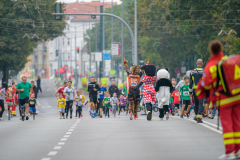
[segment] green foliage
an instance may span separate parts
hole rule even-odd
[[[198,58],[202,58],[205,64],[207,62],[210,56],[208,49],[208,44],[211,40],[218,39],[223,43],[224,49],[224,54],[228,55],[233,54],[238,54],[240,47],[240,26],[240,21],[238,18],[239,14],[240,0],[180,0],[138,0],[138,51],[140,59],[149,60],[159,68],[166,67],[170,69],[171,75],[176,75],[175,70],[176,67],[180,67],[180,61],[187,61],[187,69],[193,69],[194,65],[194,54]],[[125,2],[126,8],[124,14],[128,15],[129,19],[127,21],[130,26],[134,29],[134,0],[129,0]],[[111,34],[110,22],[110,18],[109,18],[105,21],[106,27],[105,33],[106,37],[106,44],[108,50],[110,48]],[[121,40],[121,24],[116,22],[114,24],[114,41]],[[125,30],[124,41],[125,48],[131,48],[131,41],[127,30]],[[114,14],[121,15],[121,5],[114,5]],[[236,34],[232,33],[228,35],[225,34],[217,35],[223,29],[227,33],[232,29],[238,33]],[[110,12],[111,8],[106,11]],[[127,58],[130,60],[131,56]]]
[[[63,34],[63,30],[66,24],[65,21],[65,17],[60,21],[55,20],[55,17],[51,14],[54,13],[54,5],[56,0],[27,1],[23,1],[13,2],[9,0],[1,0],[0,3],[0,66],[0,70],[4,72],[4,75],[3,79],[6,80],[8,79],[8,70],[13,70],[20,71],[24,66],[27,61],[27,57],[33,52],[33,50],[42,39],[46,40],[51,39]],[[36,34],[39,39],[35,37],[31,38]],[[24,37],[25,34],[28,34],[30,38],[26,36]]]

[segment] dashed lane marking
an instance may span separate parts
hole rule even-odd
[[[62,148],[62,146],[56,146],[52,149],[57,150],[58,150]]]
[[[72,132],[66,132],[67,135],[72,134]]]
[[[50,151],[48,154],[48,156],[53,156],[57,154],[57,151]]]
[[[74,129],[70,129],[67,131],[71,132],[75,130]]]
[[[43,158],[40,160],[51,160],[51,158]]]
[[[70,135],[64,135],[64,138],[66,138],[70,137]]]
[[[61,141],[66,141],[68,139],[66,138],[61,138],[60,142]]]
[[[58,145],[64,145],[66,143],[64,142],[59,142]]]

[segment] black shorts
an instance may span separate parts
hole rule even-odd
[[[133,101],[134,99],[134,97],[136,97],[136,101],[140,101],[140,95],[134,95],[128,94],[128,101]]]
[[[27,97],[23,99],[19,99],[19,104],[22,106],[26,104],[27,103],[29,103],[29,97]]]
[[[191,104],[190,100],[183,100],[183,106],[185,104],[187,106],[191,105]]]
[[[77,105],[75,106],[79,109],[78,110],[82,111],[82,106],[77,106]]]
[[[179,110],[179,105],[181,104],[174,104],[176,108],[178,108]]]
[[[96,107],[100,108],[103,108],[103,99],[98,99],[99,103],[96,103],[99,105]]]
[[[71,108],[72,108],[73,102],[73,100],[69,100],[71,101],[66,101],[66,107]]]
[[[94,102],[92,103],[97,104],[97,96],[91,96],[90,98],[89,96],[90,102]]]

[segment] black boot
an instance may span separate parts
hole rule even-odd
[[[75,117],[77,117],[78,109],[76,109],[76,112]]]
[[[198,118],[197,119],[197,123],[203,123],[202,119]]]
[[[72,119],[72,109],[70,109],[70,119]]]
[[[152,105],[150,103],[146,103],[147,113],[147,119],[149,122],[152,118]]]

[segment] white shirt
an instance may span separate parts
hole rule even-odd
[[[82,106],[82,96],[80,94],[79,96],[77,95],[75,96],[76,102],[77,107],[78,106]]]
[[[75,91],[73,87],[70,88],[70,90],[67,86],[64,90],[64,94],[65,93],[71,97],[69,99],[66,95],[65,100],[68,101],[73,100],[73,94]]]

